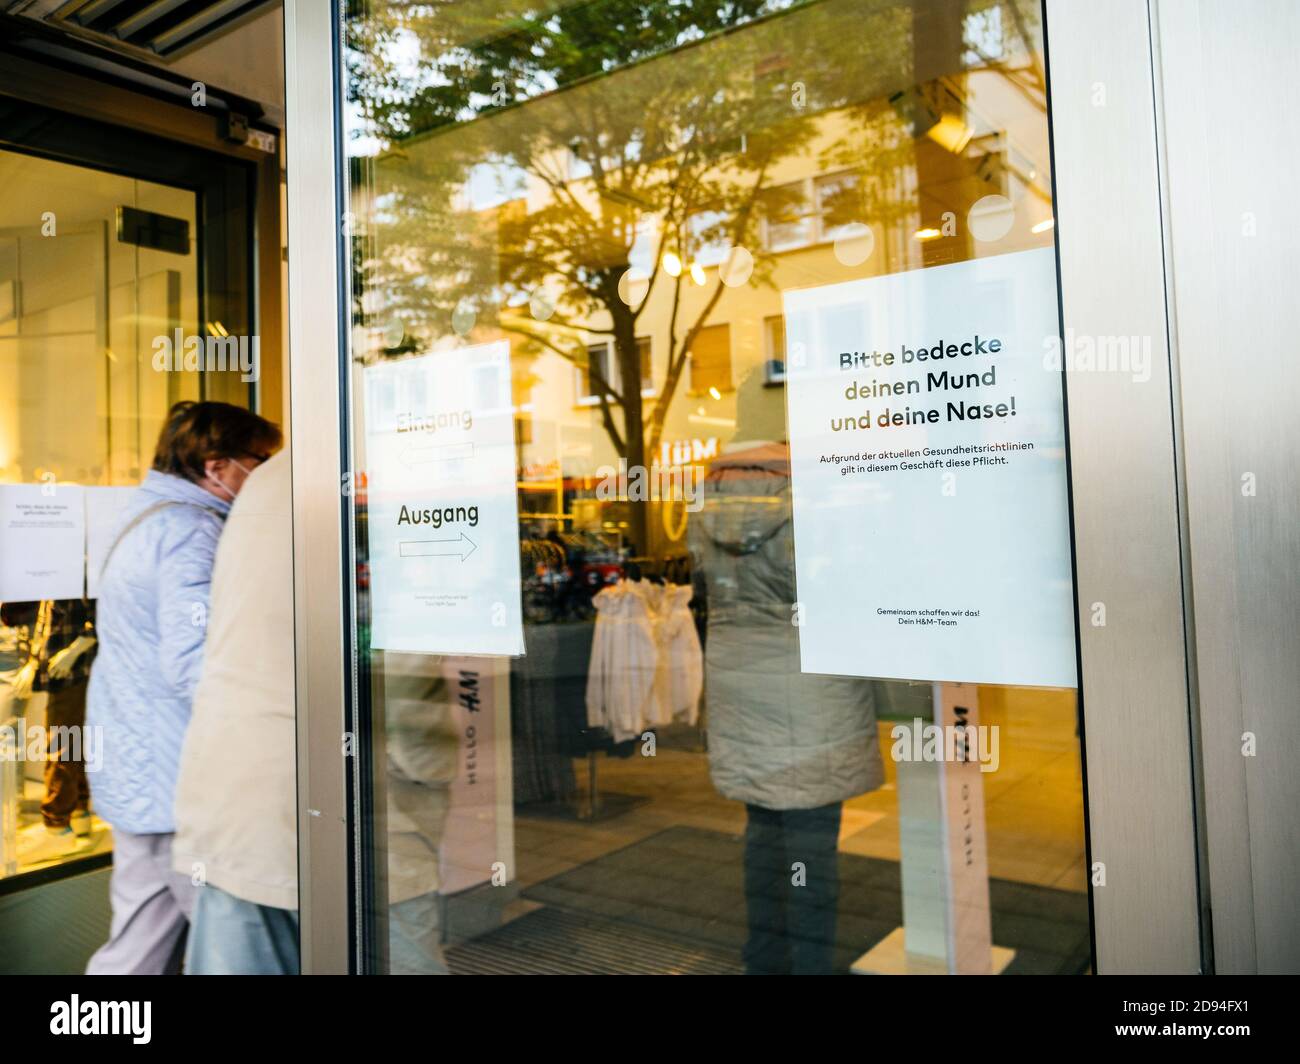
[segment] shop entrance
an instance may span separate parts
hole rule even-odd
[[[120,494],[138,482],[151,461],[153,444],[171,402],[200,396],[199,376],[153,371],[154,337],[198,330],[198,254],[193,242],[198,207],[195,192],[11,151],[0,151],[0,284],[5,304],[0,330],[0,378],[5,381],[0,413],[0,482],[8,516],[29,496],[58,501],[63,495],[81,494],[79,516],[96,544]],[[17,876],[110,851],[110,832],[93,814],[85,772],[47,761],[47,728],[83,726],[85,687],[94,653],[64,654],[53,676],[48,662],[93,631],[93,583],[88,589],[71,573],[43,578],[15,570],[11,561],[2,587],[6,720],[22,759],[4,759],[3,874]],[[169,226],[174,236],[164,249],[133,224],[140,219]],[[52,835],[44,828],[65,821],[76,825],[72,836]],[[9,536],[5,547],[10,560],[26,550]],[[63,581],[68,588],[38,587],[42,579]]]
[[[93,782],[97,743],[83,731],[86,687],[93,662],[98,572],[118,505],[148,471],[167,410],[178,400],[212,398],[250,406],[261,366],[207,357],[211,342],[252,333],[253,167],[246,163],[34,103],[0,91],[0,514],[0,784],[0,890],[5,940],[0,953],[23,971],[77,971],[107,933],[106,877],[112,850],[111,829],[95,815]],[[76,934],[59,913],[77,911]],[[60,920],[60,933],[52,933],[47,920]]]

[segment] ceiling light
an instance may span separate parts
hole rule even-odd
[[[938,122],[926,131],[927,137],[947,150],[955,154],[962,154],[973,136],[973,130],[956,114],[949,113],[943,115]]]

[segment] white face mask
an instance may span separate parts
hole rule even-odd
[[[205,478],[213,484],[218,487],[228,496],[231,503],[235,500],[237,493],[232,491],[219,479],[209,473]],[[253,472],[249,470],[236,460],[232,458],[229,461],[236,466],[248,476]]]

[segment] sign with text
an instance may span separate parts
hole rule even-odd
[[[787,353],[787,387],[801,658],[803,671],[928,681],[1071,687],[1077,682],[1061,373],[1045,356],[1059,334],[1055,260],[1050,247],[876,278],[784,293]]]
[[[503,341],[371,365],[365,371],[367,511],[372,613],[371,645],[378,649],[468,655],[523,654],[515,454],[509,344]]]
[[[85,562],[85,514],[82,487],[70,484],[2,484],[0,488],[0,601],[24,602],[29,601],[80,599],[84,591]]]

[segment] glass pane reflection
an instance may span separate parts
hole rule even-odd
[[[375,897],[388,940],[372,943],[374,965],[394,971],[823,972],[915,970],[1081,972],[1091,964],[1075,690],[984,686],[963,696],[998,743],[963,794],[965,874],[953,874],[937,766],[894,761],[894,726],[931,723],[953,707],[931,684],[800,672],[785,384],[788,358],[782,292],[1053,246],[1051,182],[1040,10],[1025,0],[966,0],[531,4],[521,0],[440,6],[354,3],[346,23],[352,255],[353,449],[366,474],[366,367],[507,342],[513,411],[524,657],[460,657],[372,650],[367,622],[373,586],[362,564],[357,649],[369,665],[368,697],[388,771],[373,794],[375,862],[388,872]],[[365,480],[355,498],[361,558],[368,557]],[[952,946],[953,912],[976,943]]]

